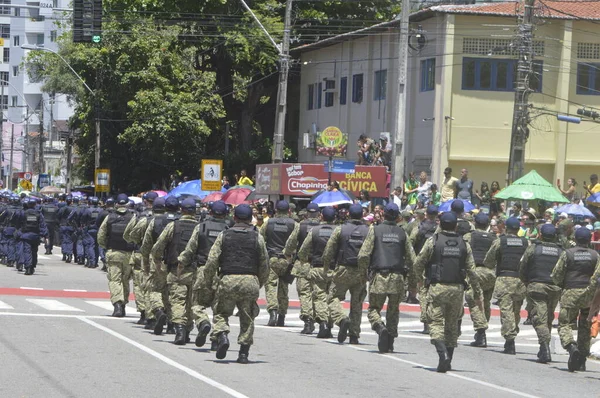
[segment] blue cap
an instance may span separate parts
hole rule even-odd
[[[580,243],[588,243],[591,241],[592,235],[591,231],[587,228],[578,228],[575,232],[575,240]]]
[[[110,205],[110,206],[114,205],[115,201],[114,198],[110,197],[106,199],[105,203],[106,205]]]
[[[173,196],[170,196],[166,198],[165,202],[165,206],[167,210],[175,211],[178,210],[179,206],[179,202],[177,198]]]
[[[152,208],[155,210],[164,210],[166,202],[164,198],[156,198],[153,202]]]
[[[279,211],[288,211],[289,209],[289,204],[288,202],[284,200],[279,200],[276,205],[276,209]]]
[[[99,201],[98,197],[93,196],[93,197],[90,198],[91,203],[95,205],[96,205],[100,202]]]
[[[352,204],[349,208],[349,214],[351,219],[362,219],[363,213],[363,209],[361,205],[359,204]]]
[[[438,214],[439,210],[438,211],[438,206],[431,204],[427,206],[426,213],[429,215],[433,215]]]
[[[334,208],[330,206],[323,208],[323,210],[321,212],[323,219],[328,222],[331,222],[335,220],[336,213]]]
[[[246,204],[241,204],[236,207],[234,211],[234,216],[239,219],[242,220],[246,221],[251,219],[252,217],[252,210],[250,206]]]
[[[457,222],[457,218],[455,213],[453,212],[445,212],[440,218],[440,225],[442,229],[447,230],[453,230],[456,228]]]
[[[194,199],[190,198],[187,198],[182,201],[181,206],[182,211],[193,212],[195,212],[196,208],[196,203]]]
[[[119,205],[126,205],[129,203],[129,199],[127,195],[122,193],[117,196],[116,203]]]
[[[391,217],[396,218],[399,216],[400,212],[399,207],[394,203],[389,203],[385,206],[384,210],[384,214]]]
[[[158,195],[156,192],[152,191],[148,192],[143,195],[143,199],[149,201],[149,202],[153,202],[157,197],[158,199]]]
[[[507,229],[515,230],[520,228],[520,221],[515,217],[511,217],[506,220],[505,225]]]
[[[451,204],[451,211],[455,212],[456,213],[460,213],[464,212],[464,204],[461,200],[457,199],[455,199]]]
[[[227,214],[227,206],[224,201],[219,200],[212,203],[210,207],[211,211],[216,215],[223,215]]]
[[[314,213],[319,212],[319,207],[316,203],[312,203],[312,202],[308,204],[306,208],[307,212]]]
[[[554,225],[550,224],[545,224],[541,227],[540,231],[542,235],[542,236],[551,238],[555,236],[556,234],[556,229]]]
[[[490,221],[488,215],[482,212],[479,212],[474,218],[475,223],[479,225],[484,225],[482,226],[488,225],[489,221]]]

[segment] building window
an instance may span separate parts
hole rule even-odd
[[[352,97],[352,102],[354,103],[358,103],[362,102],[363,98],[363,74],[355,74],[357,75],[353,75]]]
[[[334,104],[334,96],[335,84],[335,80],[326,80],[325,83],[325,107],[332,107]]]
[[[514,91],[515,83],[518,77],[517,72],[517,61],[513,59],[463,58],[463,69],[462,90],[469,90],[496,91]],[[543,61],[533,61],[533,73],[530,79],[530,88],[535,92],[542,92],[542,87],[543,65]]]
[[[0,72],[0,82],[2,86],[6,86],[8,85],[9,77],[9,72]]]
[[[317,96],[316,101],[317,106],[316,107],[317,109],[321,109],[322,105],[322,90],[323,92],[322,86],[322,82],[318,83],[316,93]]]
[[[0,14],[3,15],[11,15],[11,8],[9,7],[0,7]],[[6,4],[10,5],[11,4],[11,0],[0,0],[0,4]]]
[[[3,48],[3,63],[9,63],[10,59],[10,49],[8,48]]]
[[[347,77],[342,77],[340,80],[340,93],[339,95],[340,105],[346,105],[347,101]]]
[[[53,8],[58,8],[58,0],[53,0]]]
[[[43,33],[39,34],[37,34],[37,38],[36,43],[39,47],[39,45],[44,45],[45,37]]]
[[[4,95],[2,98],[2,108],[5,110],[9,109],[8,108],[8,95]]]
[[[596,63],[578,63],[577,72],[577,88],[576,93],[582,95],[600,95],[600,64]]]
[[[308,87],[308,110],[310,110],[314,109],[314,94],[315,84],[309,84]]]
[[[5,39],[9,39],[10,37],[10,24],[0,24],[0,37],[1,37]]]
[[[54,30],[50,32],[50,41],[52,42],[56,42],[57,38],[57,32],[58,31]]]
[[[13,77],[17,77],[19,74],[19,66],[13,66]]]
[[[18,97],[16,96],[12,96],[11,99],[11,107],[17,107],[18,105]]]
[[[15,47],[19,47],[20,45],[20,37],[18,36],[14,36],[13,39],[13,46]]]
[[[435,58],[429,58],[431,59],[421,60],[421,92],[432,91],[435,89]]]
[[[374,95],[374,100],[386,100],[387,75],[387,70],[381,70],[375,72]]]

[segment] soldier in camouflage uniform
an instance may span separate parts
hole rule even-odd
[[[359,344],[361,318],[363,302],[366,296],[367,268],[358,265],[358,253],[370,228],[362,222],[362,207],[358,204],[352,204],[349,209],[350,220],[343,225],[336,228],[333,232],[326,246],[322,257],[324,266],[324,273],[333,268],[333,277],[328,298],[331,318],[340,329],[338,335],[338,342],[343,343],[350,333],[350,344]],[[345,313],[341,303],[349,290],[351,298],[349,318]]]
[[[133,271],[133,280],[134,292],[137,308],[140,313],[140,318],[136,324],[146,324],[146,318],[153,319],[154,315],[149,311],[147,311],[148,307],[147,278],[142,269],[142,257],[139,248],[142,243],[146,229],[153,216],[152,211],[152,205],[154,201],[158,196],[156,192],[147,192],[143,197],[145,209],[142,213],[136,214],[130,221],[126,228],[123,236],[126,241],[134,245],[135,249],[131,257],[130,261]]]
[[[319,331],[316,338],[328,338],[332,337],[331,332],[328,302],[328,294],[331,277],[332,272],[328,272],[324,270],[322,257],[327,243],[334,229],[335,211],[332,207],[325,207],[321,213],[321,221],[320,225],[313,227],[308,234],[298,252],[298,257],[299,261],[295,266],[295,271],[298,276],[305,278],[310,284],[311,288],[315,320],[319,325]]]
[[[299,225],[289,216],[289,205],[287,201],[281,200],[276,205],[277,213],[266,221],[260,229],[260,233],[265,240],[269,256],[270,271],[269,278],[265,286],[267,307],[270,317],[268,322],[268,326],[284,326],[285,322],[285,318],[289,304],[289,295],[288,293],[289,285],[293,280],[291,274],[290,263],[283,253],[285,244],[295,229],[299,229]]]
[[[575,233],[576,247],[566,249],[561,255],[551,275],[555,284],[563,289],[560,301],[559,324],[558,332],[563,346],[569,353],[568,367],[569,371],[585,371],[585,361],[590,352],[591,337],[590,332],[591,325],[588,319],[590,308],[590,303],[597,285],[597,280],[600,275],[600,257],[597,252],[589,247],[592,236],[591,232],[586,228],[579,228]],[[577,343],[574,339],[571,326],[574,322],[578,324]]]
[[[564,250],[577,246],[573,234],[574,229],[574,225],[573,220],[567,219],[561,221],[558,225],[558,231],[557,229],[558,239],[558,243]]]
[[[517,218],[512,217],[505,221],[506,233],[493,242],[484,260],[484,267],[496,270],[496,280],[494,294],[498,300],[501,322],[501,333],[505,340],[504,353],[514,355],[516,354],[515,339],[519,331],[520,313],[527,289],[519,277],[519,264],[522,257],[529,244],[527,239],[517,236],[521,224]]]
[[[539,363],[547,363],[552,361],[549,345],[551,338],[552,323],[554,319],[554,312],[559,302],[561,290],[552,280],[551,274],[563,250],[556,242],[556,228],[551,224],[544,224],[541,228],[541,240],[528,247],[523,256],[520,266],[520,277],[527,287],[527,296],[534,306],[531,312],[532,318],[532,323],[536,331],[540,348],[537,356]]]
[[[108,271],[107,275],[109,283],[109,289],[114,310],[112,316],[117,317],[123,317],[126,315],[125,310],[125,306],[128,302],[130,289],[129,284],[132,271],[129,262],[132,250],[132,246],[123,239],[123,234],[133,214],[128,211],[127,206],[130,202],[126,194],[119,194],[117,198],[117,206],[114,213],[108,215],[100,227],[98,234],[98,244],[102,247],[107,250],[106,257],[108,267]]]
[[[399,307],[401,301],[405,294],[404,289],[405,278],[415,279],[413,265],[416,259],[413,247],[404,230],[397,223],[400,211],[396,204],[391,203],[385,207],[383,224],[371,226],[358,255],[358,264],[360,269],[369,268],[370,277],[368,318],[373,329],[379,334],[378,347],[380,353],[394,352],[394,340],[398,335]],[[382,319],[381,312],[387,299],[388,303],[385,324]]]
[[[459,320],[464,312],[463,305],[464,289],[467,277],[478,305],[481,305],[481,298],[476,295],[481,291],[470,245],[461,238],[455,231],[457,227],[457,218],[453,212],[446,212],[440,218],[440,225],[442,232],[434,234],[432,238],[428,239],[417,258],[415,272],[425,278],[425,283],[428,287],[427,306],[427,314],[430,330],[431,342],[436,348],[439,358],[437,371],[443,373],[451,369],[451,363],[459,334]]]
[[[300,334],[312,334],[315,328],[314,324],[315,316],[314,312],[313,293],[310,282],[305,277],[298,275],[299,261],[294,258],[299,247],[301,247],[305,239],[313,227],[320,224],[320,215],[318,205],[314,203],[310,203],[307,207],[307,219],[303,220],[299,223],[299,228],[295,228],[286,243],[284,250],[284,254],[289,261],[293,261],[294,267],[291,274],[296,277],[296,286],[301,307],[300,318],[304,323],[304,327]]]
[[[216,302],[213,320],[217,341],[216,358],[224,359],[230,344],[228,337],[230,330],[228,321],[237,306],[240,323],[240,333],[238,337],[240,348],[237,363],[248,364],[249,347],[253,344],[254,320],[260,311],[257,302],[260,288],[267,282],[269,274],[269,267],[267,249],[263,238],[251,224],[252,216],[252,209],[247,205],[243,204],[236,207],[234,213],[235,222],[234,226],[220,233],[209,253],[204,270],[203,286],[200,293],[212,291],[213,286],[217,286],[215,298]]]
[[[487,232],[489,224],[489,217],[484,213],[479,213],[474,217],[475,225],[475,230],[464,235],[463,239],[470,244],[472,250],[477,272],[479,279],[479,284],[482,290],[477,296],[481,296],[483,303],[483,309],[476,305],[472,289],[465,290],[465,298],[470,310],[470,314],[476,334],[473,341],[470,346],[486,348],[487,344],[486,332],[491,313],[491,302],[496,280],[494,268],[487,268],[484,263],[485,256],[494,242],[497,238],[495,234]]]
[[[413,233],[413,231],[417,230],[420,225],[425,219],[426,210],[424,209],[418,209],[414,211],[415,215],[415,218],[411,221],[408,223],[404,225],[405,233],[406,231],[407,236],[411,236]]]
[[[220,233],[228,228],[228,224],[226,218],[228,212],[227,205],[222,201],[217,201],[212,204],[209,216],[194,229],[192,236],[185,249],[179,256],[179,263],[184,267],[190,266],[196,262],[198,267],[192,291],[192,310],[198,331],[198,334],[194,344],[198,347],[202,347],[205,344],[207,336],[211,329],[210,319],[205,309],[213,306],[214,300],[214,290],[208,290],[201,292],[204,285],[204,269],[210,250]],[[210,338],[213,342],[213,346],[216,346],[216,335]]]
[[[171,305],[172,319],[175,334],[174,345],[185,345],[189,341],[189,334],[193,327],[191,308],[191,292],[196,270],[195,263],[185,266],[179,263],[178,257],[182,253],[190,239],[197,224],[195,216],[196,205],[194,199],[188,198],[181,203],[182,216],[165,227],[151,251],[152,260],[157,263],[162,260],[166,249],[167,283],[169,291],[169,300]]]

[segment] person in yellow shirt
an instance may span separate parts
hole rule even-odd
[[[444,171],[444,178],[441,184],[441,201],[442,203],[452,199],[456,198],[458,178],[452,176],[452,169],[448,166]]]
[[[598,183],[598,175],[593,173],[590,177],[590,184],[586,185],[584,181],[584,186],[588,194],[591,195],[600,192],[600,183]]]
[[[247,173],[245,169],[242,169],[240,173],[241,176],[239,180],[238,181],[238,185],[246,185],[251,186],[253,185],[253,181],[247,175]]]

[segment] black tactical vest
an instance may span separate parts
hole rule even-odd
[[[337,258],[337,264],[352,267],[357,267],[358,254],[363,243],[368,233],[369,227],[361,222],[358,223],[351,221],[341,226],[340,243]]]
[[[322,258],[326,245],[330,238],[336,226],[331,224],[324,224],[313,227],[310,232],[312,235],[311,240],[312,246],[310,262],[313,267],[319,268],[323,267],[323,262]]]
[[[588,248],[580,247],[574,247],[566,250],[567,261],[566,266],[565,282],[564,286],[566,289],[583,288],[587,288],[590,284],[591,278],[595,270],[599,255],[596,251]]]
[[[304,220],[299,223],[298,242],[298,249],[301,247],[308,234],[312,228],[320,224],[320,223],[319,219],[315,218],[311,218]]]
[[[173,236],[166,249],[166,262],[169,267],[177,266],[178,262],[178,257],[186,247],[190,239],[197,224],[196,219],[179,219],[174,222]]]
[[[288,239],[295,227],[295,222],[292,218],[286,217],[276,217],[270,218],[267,222],[266,237],[266,244],[269,257],[274,257],[283,258],[283,250]]]
[[[427,270],[427,276],[430,283],[455,284],[460,284],[464,283],[466,276],[466,263],[467,249],[464,240],[456,233],[443,232],[434,236],[434,252]]]
[[[416,254],[419,254],[428,238],[433,236],[437,227],[437,223],[433,220],[427,219],[420,223],[419,228],[417,233],[417,237],[415,241],[414,248]]]
[[[486,255],[495,239],[495,234],[486,232],[479,230],[475,230],[471,232],[471,243],[472,252],[476,266],[484,266],[484,260]]]
[[[220,266],[220,271],[222,275],[258,275],[259,259],[258,236],[258,232],[253,226],[237,224],[232,227],[224,231],[222,240],[221,253],[219,260]]]
[[[94,229],[95,229],[97,220],[101,211],[101,209],[97,207],[92,207],[88,210],[90,210],[90,219],[88,223],[88,227]]]
[[[156,242],[161,234],[169,223],[174,221],[178,219],[178,215],[171,213],[166,214],[160,214],[155,216],[154,219],[153,229],[152,232],[153,242]]]
[[[39,226],[40,222],[40,214],[34,209],[27,209],[24,213],[24,222],[23,233],[32,233],[39,234],[40,230]]]
[[[497,264],[496,271],[496,276],[502,276],[519,277],[519,269],[520,261],[524,253],[528,246],[528,242],[527,239],[513,235],[502,235],[500,238],[500,257]]]
[[[405,274],[407,270],[405,266],[405,259],[406,241],[407,237],[404,229],[395,225],[384,223],[374,227],[375,240],[371,259],[370,268],[376,271],[390,271]]]
[[[197,261],[200,266],[206,264],[209,252],[220,233],[228,228],[225,220],[220,221],[210,218],[198,225],[199,230],[197,252]]]
[[[59,210],[57,206],[52,204],[46,204],[42,206],[42,213],[44,217],[46,224],[56,224],[58,220],[57,219],[57,214],[58,210]]]
[[[550,276],[563,250],[556,244],[543,244],[540,242],[536,242],[533,256],[530,260],[531,262],[529,265],[527,278],[529,282],[536,282],[550,284],[554,284]]]
[[[68,222],[68,218],[75,209],[75,208],[69,205],[66,206],[62,208],[61,216],[59,220],[59,225],[62,226],[67,226]]]
[[[123,214],[115,212],[108,215],[107,221],[108,233],[108,250],[127,251],[133,251],[134,247],[133,245],[125,241],[123,237],[124,232],[133,215],[130,211]]]
[[[471,224],[466,220],[462,219],[458,219],[456,231],[457,234],[462,237],[463,236],[467,233],[471,232],[472,228],[471,229]]]

